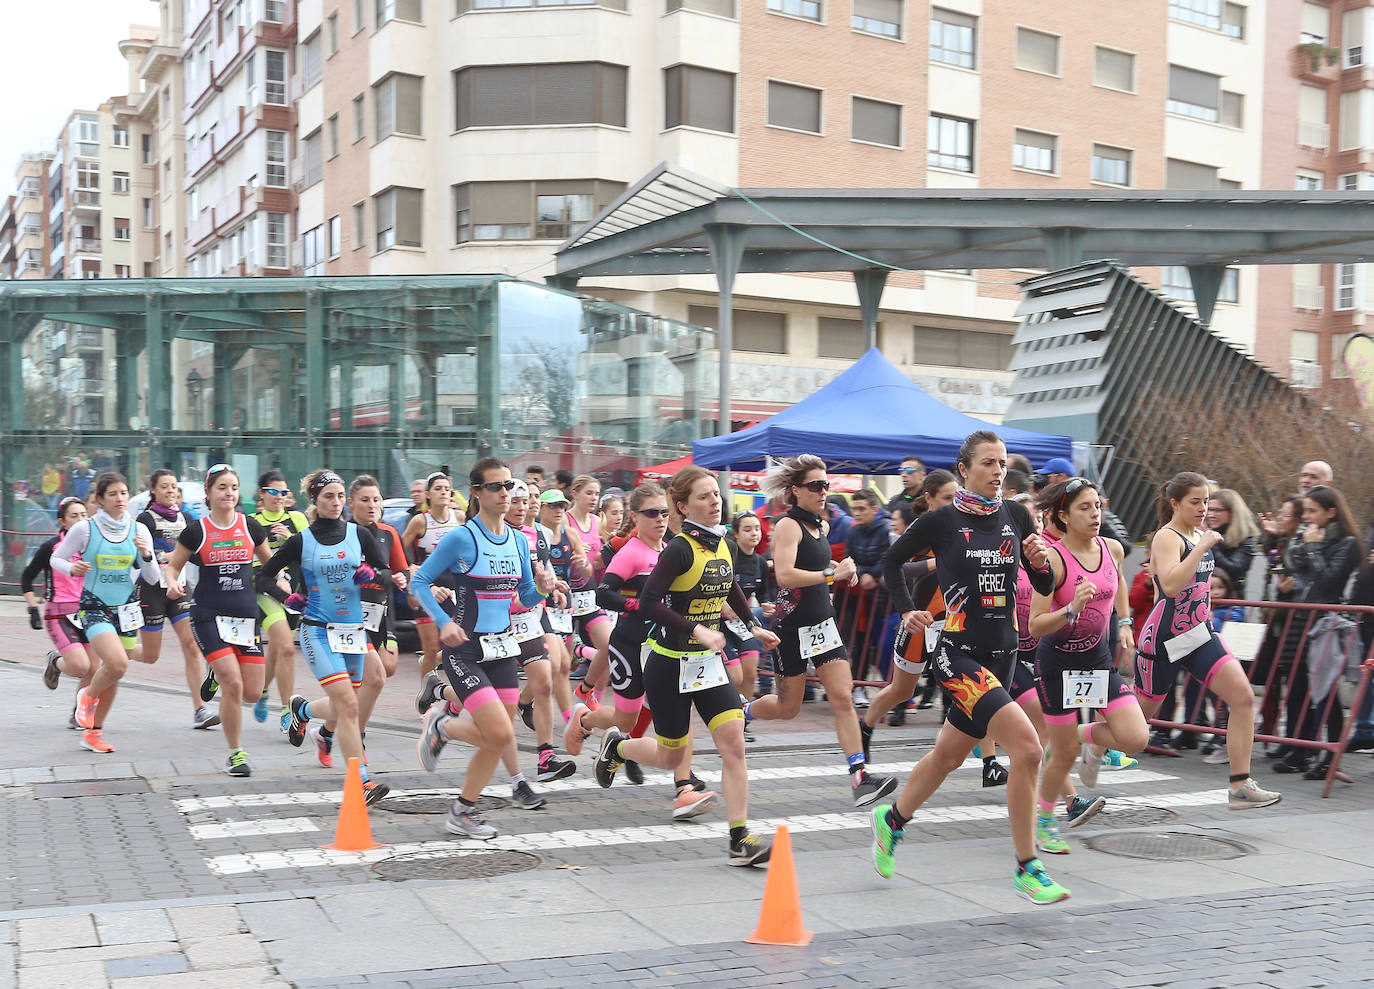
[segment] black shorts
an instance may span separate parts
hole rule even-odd
[[[780,623],[777,634],[781,640],[777,649],[779,660],[777,671],[784,677],[802,676],[806,674],[808,661],[801,653],[801,629],[826,621],[825,617],[813,620],[799,621],[794,613]],[[849,660],[849,653],[842,642],[840,645],[809,659],[810,664],[818,670],[824,663],[835,660]]]
[[[1018,651],[1015,661],[1011,669],[1010,681],[1006,685],[1012,698],[1019,703],[1023,695],[1036,693],[1037,687],[1034,670],[1036,650],[1032,649]]]
[[[231,645],[223,640],[216,620],[212,618],[201,620],[193,618],[191,626],[192,636],[208,663],[229,656],[235,656],[240,664],[256,665],[266,663],[261,645],[261,632],[260,621],[256,617],[251,619],[254,623],[254,644],[250,646]]]
[[[676,750],[686,745],[690,735],[690,716],[693,706],[712,733],[727,721],[744,719],[739,693],[731,682],[704,690],[683,694],[679,688],[679,658],[650,649],[645,655],[643,662],[644,697],[652,712],[654,729],[660,746]]]
[[[137,584],[137,593],[144,620],[143,631],[160,631],[164,623],[169,617],[173,625],[190,616],[191,600],[188,594],[178,599],[168,600],[166,588],[158,584],[150,584],[140,580]]]
[[[1000,669],[1005,677],[1012,673],[1010,664],[1016,663],[1016,651],[995,652],[973,651],[951,641],[942,634],[931,656],[930,667],[931,675],[948,694],[947,719],[949,724],[970,737],[980,739],[986,737],[990,721],[1000,709],[1014,702],[995,671]]]
[[[617,698],[633,701],[643,698],[645,694],[643,666],[645,645],[634,636],[618,636],[613,632],[609,644],[610,686]]]
[[[515,704],[519,693],[518,661],[515,657],[484,661],[480,637],[470,632],[471,637],[458,647],[443,646],[442,651],[442,662],[449,681],[461,704],[470,711],[496,700],[506,704]]]
[[[1221,639],[1213,632],[1208,640],[1181,658],[1172,661],[1162,647],[1154,656],[1138,651],[1137,656],[1135,682],[1139,693],[1149,699],[1157,700],[1168,694],[1173,687],[1180,671],[1188,673],[1205,686],[1210,687],[1210,683],[1222,666],[1233,657]]]
[[[1078,720],[1079,708],[1065,705],[1063,674],[1067,671],[1108,671],[1107,711],[1124,702],[1135,703],[1134,692],[1130,683],[1114,669],[1109,648],[1105,640],[1095,649],[1080,653],[1067,653],[1058,648],[1047,638],[1042,640],[1036,652],[1036,678],[1038,694],[1047,723],[1058,724],[1073,723]]]
[[[385,648],[396,648],[396,637],[393,617],[389,606],[384,613],[378,629],[374,631],[367,628],[366,633],[369,644],[373,650],[379,652]]]

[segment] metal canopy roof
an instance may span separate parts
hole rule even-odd
[[[738,272],[860,271],[865,269],[1060,268],[1089,259],[1111,258],[1126,266],[1187,266],[1351,262],[1374,261],[1374,194],[1354,192],[972,189],[729,189],[709,179],[661,164],[575,233],[556,252],[556,280],[569,281],[588,276],[698,274],[715,272],[710,228],[731,228],[744,242]]]

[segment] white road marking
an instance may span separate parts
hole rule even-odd
[[[188,830],[192,838],[199,840],[205,840],[246,837],[266,835],[317,832],[320,828],[308,818],[296,817],[292,818],[267,819],[188,825]]]

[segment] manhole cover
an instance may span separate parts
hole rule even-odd
[[[1130,807],[1119,809],[1113,809],[1110,802],[1103,812],[1089,823],[1117,827],[1147,827],[1166,823],[1177,818],[1177,813],[1168,809],[1156,807]]]
[[[406,814],[447,814],[457,797],[454,791],[408,791],[404,793],[389,795],[376,805],[377,809]],[[482,796],[477,803],[478,812],[488,812],[506,808],[509,803],[506,799],[486,796]]]
[[[538,855],[516,851],[487,851],[479,849],[455,849],[429,852],[414,852],[388,858],[373,864],[373,871],[379,878],[390,881],[400,881],[430,879],[480,879],[532,870],[538,867],[542,861]]]
[[[152,792],[148,782],[141,778],[120,778],[101,780],[85,780],[55,783],[38,783],[33,785],[34,796],[40,798],[56,798],[95,797],[147,793]]]
[[[1100,852],[1127,857],[1162,861],[1234,859],[1248,854],[1254,850],[1243,843],[1233,840],[1181,832],[1123,832],[1091,836],[1083,839],[1084,844]]]

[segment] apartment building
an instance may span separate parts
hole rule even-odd
[[[25,152],[16,166],[12,213],[13,222],[12,233],[5,255],[6,262],[12,261],[13,267],[5,269],[8,277],[27,279],[44,278],[47,269],[50,246],[48,231],[51,206],[48,183],[48,169],[55,155],[51,152]]]

